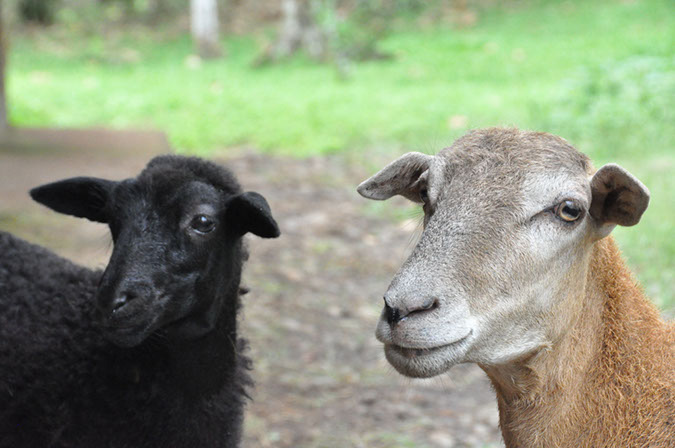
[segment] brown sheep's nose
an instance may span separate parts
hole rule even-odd
[[[391,326],[405,319],[412,314],[430,311],[438,307],[438,300],[433,297],[426,298],[421,300],[417,303],[413,303],[408,307],[404,308],[392,307],[389,305],[386,295],[384,298],[385,305],[384,306],[384,315],[387,321]]]

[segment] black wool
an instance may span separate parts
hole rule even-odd
[[[246,342],[237,337],[241,269],[246,255],[241,238],[247,231],[263,237],[278,237],[278,228],[262,195],[243,191],[229,170],[196,158],[164,156],[153,159],[137,178],[115,181],[83,177],[55,182],[30,191],[34,199],[55,210],[109,224],[114,243],[112,258],[104,271],[89,270],[5,232],[0,232],[0,447],[235,447],[239,445],[247,387],[251,386],[249,359],[245,356]]]

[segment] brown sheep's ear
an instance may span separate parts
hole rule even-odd
[[[360,184],[357,188],[358,193],[367,198],[377,200],[385,200],[395,195],[401,195],[415,202],[421,202],[418,191],[418,182],[420,178],[428,169],[434,157],[417,152],[409,152],[386,166],[370,178]]]
[[[76,177],[43,185],[30,190],[30,194],[33,199],[57,212],[78,217],[86,218],[92,221],[106,223],[108,219],[106,209],[112,191],[117,182],[91,177]]]
[[[278,225],[272,216],[270,208],[267,202],[263,196],[255,192],[246,192],[233,197],[229,202],[225,213],[226,225],[233,229],[240,235],[250,232],[258,236],[265,238],[276,238],[281,234]]]
[[[607,164],[599,169],[591,179],[591,187],[592,199],[590,209],[590,214],[598,225],[599,239],[607,236],[616,225],[631,226],[637,224],[648,205],[650,197],[649,190],[636,178],[617,164]]]

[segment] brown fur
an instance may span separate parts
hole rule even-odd
[[[675,447],[675,326],[661,320],[657,309],[645,298],[612,239],[608,237],[596,243],[591,256],[581,311],[572,330],[549,348],[508,367],[483,367],[490,377],[497,392],[502,432],[507,447],[649,447],[658,448]]]

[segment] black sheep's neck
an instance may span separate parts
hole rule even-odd
[[[140,345],[130,349],[119,349],[119,363],[115,368],[118,378],[129,385],[162,382],[173,390],[182,391],[185,399],[196,399],[217,393],[225,384],[235,382],[242,361],[237,336],[236,313],[239,301],[237,289],[229,291],[220,298],[223,304],[213,330],[196,339],[179,339],[167,338],[160,335],[153,335]]]
[[[186,341],[176,341],[171,348],[169,358],[169,370],[177,386],[184,390],[188,396],[201,396],[210,395],[219,391],[225,383],[232,383],[236,375],[239,358],[236,330],[236,315],[223,312],[215,329],[198,339]]]
[[[238,281],[236,285],[232,285],[217,299],[221,306],[213,330],[196,339],[168,341],[167,346],[169,350],[168,363],[168,370],[177,386],[185,392],[188,397],[195,397],[208,396],[220,390],[225,383],[231,383],[235,380],[239,359],[237,333],[237,319],[236,314],[239,306],[238,287]]]

